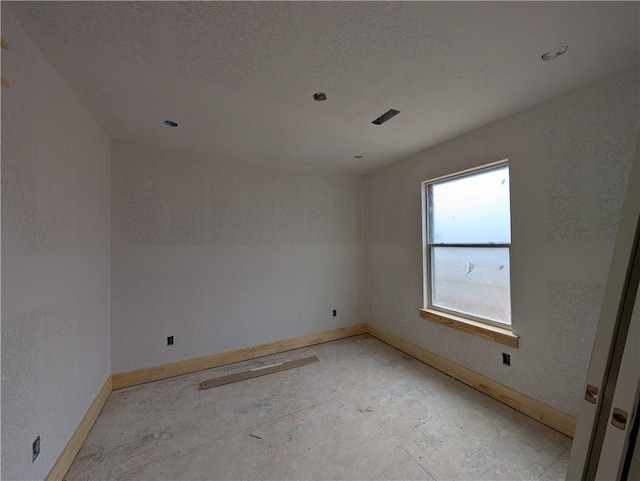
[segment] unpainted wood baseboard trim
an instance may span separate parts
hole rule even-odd
[[[114,390],[120,389],[172,377],[243,361],[322,343],[367,333],[367,324],[361,324],[331,330],[304,336],[234,350],[176,362],[112,375]]]
[[[44,481],[62,481],[112,391],[123,388],[233,363],[362,334],[368,334],[394,347],[444,373],[492,397],[570,437],[574,435],[576,422],[574,418],[558,410],[430,352],[399,337],[368,324],[361,324],[260,345],[149,368],[112,375],[108,378]]]
[[[510,388],[450,361],[395,335],[379,329],[367,323],[367,333],[434,368],[484,393],[563,434],[573,438],[576,424],[576,419],[565,413]]]
[[[104,406],[112,390],[112,377],[109,376],[85,414],[65,447],[46,477],[44,481],[62,481],[89,433],[90,430]]]

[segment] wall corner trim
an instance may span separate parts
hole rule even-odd
[[[576,419],[565,413],[488,378],[437,355],[406,340],[371,325],[367,323],[367,333],[380,340],[430,366],[480,391],[567,436],[573,438],[576,424]]]
[[[44,481],[62,481],[89,433],[90,430],[104,406],[112,390],[112,377],[109,376],[90,406],[63,450],[46,477]]]
[[[353,336],[367,333],[367,324],[359,324],[289,339],[208,355],[167,364],[120,373],[113,375],[113,390],[120,389],[172,377],[208,369],[278,353]]]

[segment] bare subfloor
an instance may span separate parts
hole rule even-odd
[[[364,335],[113,392],[67,475],[67,480],[91,479],[204,480],[220,479],[406,479],[469,480],[564,479],[572,440],[371,337]],[[320,363],[206,390],[199,390],[199,381],[251,368],[316,355]]]

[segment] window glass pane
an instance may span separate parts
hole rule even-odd
[[[433,243],[498,243],[511,244],[509,180],[508,165],[499,168],[438,183],[429,186],[432,211],[431,228]]]
[[[509,248],[466,248],[433,246],[431,250],[432,269],[432,306],[443,308],[507,324],[511,323]]]

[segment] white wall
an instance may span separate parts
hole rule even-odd
[[[367,245],[369,319],[374,325],[403,337],[433,352],[572,415],[576,415],[593,341],[615,236],[639,126],[638,71],[637,67],[604,79],[432,148],[366,176],[368,240]],[[420,319],[416,308],[423,305],[421,221],[421,181],[506,158],[510,159],[512,212],[512,241],[511,262],[513,331],[521,336],[519,349],[512,349],[469,334]],[[501,365],[501,352],[511,353],[511,368]]]
[[[2,36],[12,47],[2,52],[2,74],[11,84],[2,90],[2,324],[1,330],[2,414],[2,439],[1,478],[8,480],[42,479],[47,474],[110,373],[109,278],[110,141],[93,118],[2,4]],[[41,453],[33,464],[31,457],[31,444],[38,434],[41,438]]]
[[[364,251],[362,227],[363,177],[259,166],[185,152],[114,142],[112,163],[112,369],[117,373],[332,329],[363,322],[364,288]],[[166,337],[174,335],[175,346],[166,346]],[[337,317],[332,317],[332,309],[337,309]]]
[[[264,167],[190,153],[115,142],[111,154],[109,139],[3,5],[1,31],[13,48],[3,53],[2,72],[12,85],[2,91],[2,462],[1,479],[41,479],[47,474],[108,375],[368,321],[575,416],[586,371],[639,119],[637,70],[629,70],[490,125],[363,177],[280,167]],[[508,157],[511,161],[512,209],[512,298],[514,331],[521,335],[521,349],[515,350],[419,319],[416,309],[422,302],[420,181]],[[40,434],[43,452],[31,464],[31,442]],[[500,352],[511,352],[512,367],[501,366]],[[175,335],[175,346],[165,346],[168,335]],[[363,228],[362,212],[369,210]]]

